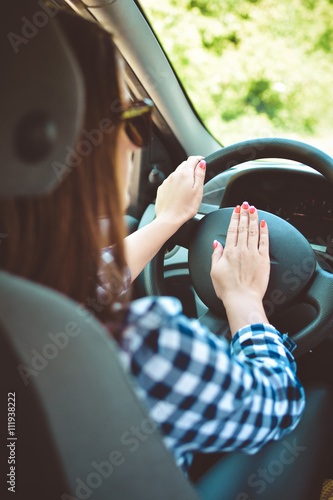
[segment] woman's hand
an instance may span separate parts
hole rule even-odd
[[[171,221],[178,227],[196,215],[202,200],[203,190],[203,186],[205,175],[206,164],[202,156],[192,156],[180,164],[174,172],[169,175],[158,189],[155,210],[157,218],[167,221]]]
[[[157,253],[171,236],[178,230],[181,225],[196,214],[201,203],[203,191],[203,187],[206,165],[201,156],[195,156],[182,163],[163,183],[158,189],[157,197],[155,206],[156,218],[150,223],[131,234],[125,240],[125,249],[127,262],[130,269],[132,280],[137,276],[148,263]]]
[[[257,211],[254,206],[249,207],[248,203],[244,202],[242,207],[237,206],[232,215],[227,235],[225,248],[218,242],[214,241],[214,251],[212,258],[211,276],[216,294],[223,302],[227,312],[231,333],[235,334],[238,329],[248,324],[268,322],[263,306],[262,301],[268,285],[270,269],[268,227],[266,223],[262,220],[259,228]]]

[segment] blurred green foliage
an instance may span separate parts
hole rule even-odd
[[[140,0],[143,7],[199,114],[212,134],[225,145],[242,140],[257,137],[281,136],[303,140],[322,147],[333,155],[333,101],[331,93],[333,86],[333,0]]]

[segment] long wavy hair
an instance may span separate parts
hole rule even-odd
[[[69,166],[71,171],[53,192],[37,197],[21,197],[0,201],[0,232],[8,236],[2,239],[0,247],[0,265],[2,269],[55,289],[90,308],[95,315],[104,321],[112,318],[114,306],[122,286],[125,263],[123,241],[125,234],[122,210],[122,194],[120,188],[119,170],[122,166],[115,164],[116,143],[120,125],[119,112],[121,101],[121,89],[119,79],[120,59],[111,35],[96,24],[67,13],[58,13],[57,20],[66,35],[78,61],[85,80],[86,92],[86,109],[83,127],[76,148],[76,166]],[[97,300],[98,272],[103,242],[98,220],[102,206],[104,216],[110,221],[107,238],[109,245],[113,245],[115,262],[109,277],[113,284],[109,290],[109,300],[104,302],[108,307],[93,307]],[[92,130],[101,130],[102,136],[83,155],[82,146]],[[100,129],[104,127],[107,122],[109,126],[106,132]]]

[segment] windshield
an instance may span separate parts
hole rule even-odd
[[[225,146],[240,141],[260,137],[283,137],[307,142],[333,155],[333,110],[332,99],[333,77],[333,0],[224,0],[140,0],[142,5],[163,47],[171,61],[194,106],[208,129]]]

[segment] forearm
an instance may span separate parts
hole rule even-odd
[[[125,247],[126,259],[131,273],[132,281],[137,277],[144,268],[158,252],[166,242],[179,228],[179,224],[162,218],[157,217],[152,222],[126,237],[125,242]]]

